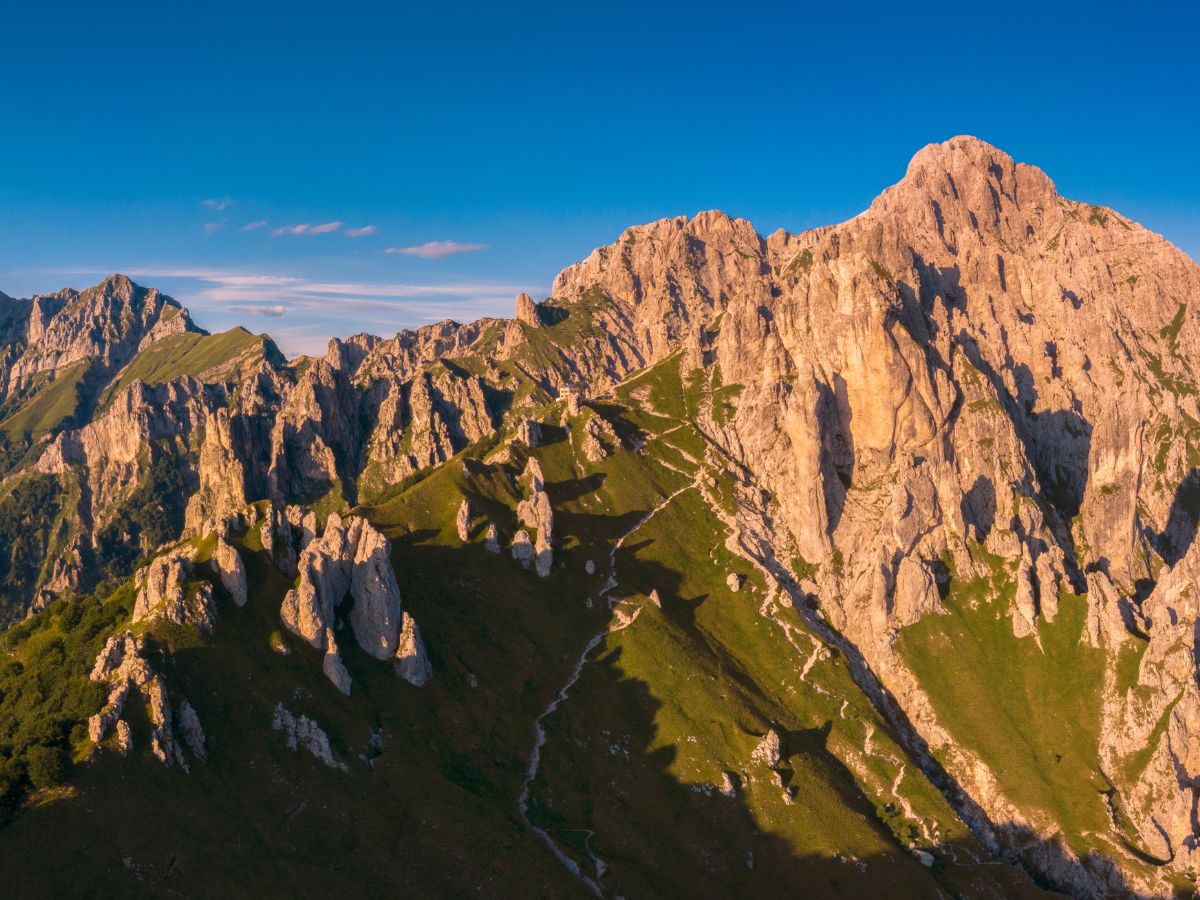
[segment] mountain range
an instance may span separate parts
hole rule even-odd
[[[767,890],[809,896],[1193,896],[1197,871],[1200,705],[1196,649],[1200,577],[1200,268],[1179,249],[1114,210],[1060,197],[1048,175],[972,137],[926,146],[864,213],[840,225],[761,237],[749,222],[714,211],[632,227],[556,277],[547,299],[517,296],[513,317],[330,340],[325,356],[286,359],[267,335],[204,332],[175,300],[117,274],[90,288],[0,303],[0,872],[13,895],[361,894],[724,897]]]

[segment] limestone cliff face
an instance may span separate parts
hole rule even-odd
[[[88,725],[89,739],[98,744],[105,740],[111,730],[115,732],[114,747],[124,756],[132,748],[132,732],[124,713],[131,696],[135,694],[143,701],[151,729],[150,745],[153,755],[166,766],[178,766],[187,773],[189,766],[183,747],[187,747],[193,757],[202,761],[207,757],[204,733],[197,714],[186,698],[181,698],[174,714],[165,681],[149,662],[149,652],[143,639],[128,630],[109,639],[97,658],[89,678],[107,687],[108,697],[104,708],[90,719]],[[176,734],[184,736],[182,747]]]
[[[349,596],[353,601],[348,620],[355,638],[364,651],[381,660],[397,657],[400,650],[411,654],[412,646],[401,647],[402,616],[400,591],[392,565],[390,542],[365,519],[355,516],[344,521],[334,513],[327,520],[322,535],[309,541],[300,554],[298,563],[299,577],[296,587],[288,592],[283,601],[280,614],[286,628],[326,654],[324,667],[331,680],[349,694],[349,676],[340,662],[334,632],[338,608]]]
[[[635,228],[557,278],[551,301],[569,305],[601,291],[613,310],[611,325],[647,364],[682,348],[686,367],[701,367],[737,392],[726,412],[709,423],[714,441],[773,498],[780,558],[798,556],[814,573],[813,591],[827,620],[854,643],[933,745],[943,742],[937,721],[892,646],[900,629],[940,609],[938,586],[951,567],[959,578],[988,574],[976,546],[1011,569],[1015,587],[1007,613],[1015,638],[1036,641],[1040,624],[1057,616],[1059,590],[1087,593],[1089,621],[1083,639],[1106,651],[1110,667],[1150,636],[1136,687],[1121,697],[1109,686],[1109,756],[1114,761],[1151,741],[1155,755],[1129,790],[1141,845],[1185,871],[1198,836],[1187,815],[1196,786],[1190,747],[1196,741],[1194,611],[1181,598],[1196,526],[1194,468],[1200,455],[1195,376],[1200,268],[1168,243],[1111,210],[1063,199],[1046,175],[973,138],[958,138],[917,153],[902,181],[882,194],[865,213],[842,225],[759,240],[747,224],[713,213]],[[952,767],[952,775],[1000,822],[1013,813],[978,769]]]
[[[159,337],[184,331],[198,331],[184,310],[156,290],[139,287],[124,276],[114,275],[95,287],[81,292],[65,289],[54,294],[37,296],[30,302],[7,301],[17,305],[5,323],[5,349],[9,359],[0,382],[0,400],[20,387],[22,382],[40,373],[64,369],[86,360],[106,369],[119,368],[141,348]]]

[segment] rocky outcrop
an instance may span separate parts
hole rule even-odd
[[[334,757],[327,734],[319,726],[315,721],[303,715],[297,717],[279,702],[273,710],[272,729],[284,733],[289,750],[297,751],[303,749],[328,767],[345,772],[349,768]]]
[[[218,536],[216,545],[211,558],[212,568],[227,592],[238,606],[244,606],[247,601],[247,585],[245,568],[239,553],[224,537]]]
[[[500,553],[499,537],[497,528],[494,523],[489,522],[485,533],[485,540],[484,545],[486,550],[491,553],[496,554]]]
[[[125,707],[131,695],[136,694],[144,701],[151,729],[150,746],[152,754],[165,765],[177,765],[186,772],[190,768],[176,736],[173,722],[177,722],[185,744],[194,757],[200,760],[207,758],[204,736],[198,717],[186,698],[181,699],[178,717],[174,720],[166,687],[161,675],[153,670],[145,657],[145,644],[132,631],[126,631],[110,638],[98,656],[88,679],[107,686],[108,695],[105,707],[88,721],[88,738],[98,745],[115,726],[117,751],[124,755],[132,748],[132,735],[127,721],[123,718]]]
[[[243,509],[247,505],[245,468],[241,458],[246,454],[235,443],[231,427],[229,410],[220,408],[208,414],[203,427],[204,438],[197,467],[198,487],[188,501],[185,514],[185,531],[192,534],[203,534],[215,529],[221,521]]]
[[[191,704],[184,697],[179,704],[176,719],[177,726],[183,737],[184,744],[189,750],[193,756],[202,761],[207,759],[207,751],[204,733],[199,718]]]
[[[782,741],[777,731],[772,727],[756,746],[752,753],[752,760],[775,770],[782,764]]]
[[[537,306],[531,296],[523,292],[517,295],[515,306],[515,316],[516,320],[530,326],[537,327],[541,325],[541,321],[538,313]]]
[[[582,447],[585,457],[592,462],[598,462],[604,459],[615,449],[620,447],[620,443],[615,431],[609,422],[597,413],[593,413],[586,421],[583,431]]]
[[[215,628],[217,613],[211,583],[191,581],[193,567],[190,558],[182,553],[176,552],[157,557],[139,575],[139,589],[134,606],[132,622],[160,620],[183,626],[191,625],[210,635]]]
[[[524,445],[529,449],[536,449],[541,443],[542,430],[539,422],[529,419],[521,419],[518,424],[516,434],[516,440]]]
[[[298,562],[299,576],[297,585],[286,594],[281,607],[281,620],[287,629],[325,653],[324,670],[336,686],[346,694],[349,690],[349,676],[339,658],[333,636],[337,609],[348,596],[354,599],[349,620],[355,639],[365,651],[380,660],[390,659],[396,654],[402,633],[401,597],[391,560],[390,542],[362,517],[351,517],[344,522],[334,513],[327,520],[322,535],[309,541],[302,551]]]
[[[366,520],[361,518],[353,520],[350,538],[355,548],[350,588],[355,603],[350,615],[351,624],[358,643],[367,652],[379,659],[387,659],[395,653],[401,621],[401,603],[400,592],[391,560],[391,543]]]
[[[525,548],[529,540],[529,534],[524,530],[518,533],[525,536],[518,553],[518,541],[514,538],[513,555],[526,566],[531,558],[538,577],[547,577],[550,573],[553,562],[552,546],[554,521],[552,507],[544,486],[542,471],[536,458],[530,456],[523,477],[527,482],[531,494],[517,505],[517,517],[522,524],[537,536],[528,552]]]
[[[351,677],[340,657],[333,629],[326,628],[323,641],[325,649],[322,665],[323,672],[334,686],[343,694],[349,695],[351,691]]]
[[[464,543],[469,541],[472,517],[470,504],[468,499],[464,498],[459,507],[455,520],[456,532],[460,541]]]
[[[403,622],[395,658],[396,673],[411,684],[422,687],[427,681],[433,672],[416,622],[406,613],[402,613]]]
[[[511,554],[514,560],[520,562],[523,568],[528,569],[534,561],[536,555],[533,544],[527,531],[521,529],[514,535],[511,546]]]

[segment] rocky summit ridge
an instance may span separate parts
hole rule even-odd
[[[22,660],[0,702],[14,798],[34,790],[29,754],[68,751],[97,798],[114,763],[97,746],[136,756],[140,742],[195,781],[235,746],[278,769],[279,784],[304,784],[304,747],[325,779],[371,777],[412,765],[440,802],[465,790],[484,840],[517,842],[519,863],[571,891],[648,897],[695,889],[682,870],[729,871],[710,835],[756,835],[735,881],[702,884],[700,893],[809,875],[831,892],[908,885],[915,895],[1167,895],[1195,884],[1200,728],[1196,638],[1200,504],[1200,267],[1165,240],[1113,210],[1062,198],[1046,174],[973,137],[927,146],[865,212],[840,225],[761,237],[749,222],[712,211],[633,227],[555,277],[548,299],[518,296],[514,317],[331,340],[325,356],[285,360],[267,336],[204,333],[174,301],[116,275],[92,289],[0,302],[1,600],[9,652]],[[21,694],[55,628],[72,640],[80,621],[91,623],[77,701],[82,731],[30,737],[22,723],[36,705]],[[242,672],[255,738],[221,732],[242,708],[205,699],[208,654]],[[631,775],[662,810],[677,802],[708,825],[666,839],[650,813],[606,807]],[[503,861],[463,867],[452,841],[427,863],[462,888],[510,883]],[[23,811],[0,835],[0,848],[37,840],[39,813]],[[585,747],[600,733],[601,756],[579,749],[584,775],[569,776],[562,745]],[[130,695],[150,698],[149,737],[124,713]],[[629,740],[646,731],[645,761],[635,764]],[[722,720],[708,743],[687,732]],[[263,653],[235,662],[225,645]],[[424,824],[447,814],[421,805]]]

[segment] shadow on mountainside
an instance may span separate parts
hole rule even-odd
[[[1173,566],[1180,561],[1190,548],[1196,536],[1197,526],[1200,521],[1200,469],[1192,468],[1185,476],[1177,487],[1168,515],[1166,524],[1161,532],[1148,534],[1154,548],[1169,566]]]
[[[734,796],[722,795],[719,776],[709,783],[680,776],[693,752],[690,744],[664,742],[656,721],[670,713],[671,697],[623,671],[624,646],[597,651],[566,704],[546,724],[549,737],[533,792],[530,817],[559,843],[588,877],[597,880],[606,896],[665,897],[794,896],[801,885],[805,897],[932,896],[945,892],[959,896],[1043,896],[1043,892],[1015,865],[977,858],[981,848],[974,840],[932,846],[933,866],[925,868],[884,829],[870,800],[860,791],[851,772],[825,746],[830,727],[782,729],[784,759],[779,768],[780,788],[766,766],[743,756],[729,773]],[[761,735],[740,730],[738,739],[749,751]],[[828,843],[834,829],[843,842],[840,850]],[[791,806],[778,799],[788,790],[796,792]],[[676,608],[663,594],[664,610]],[[867,853],[850,848],[872,846]]]

